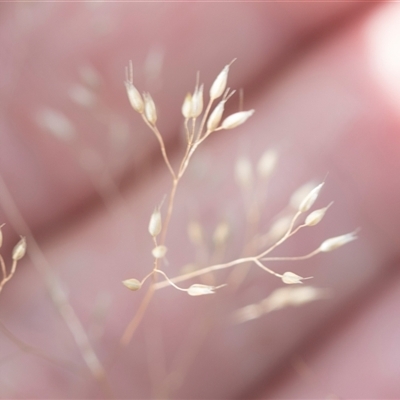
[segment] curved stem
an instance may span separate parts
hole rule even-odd
[[[200,276],[210,272],[224,269],[229,268],[233,266],[251,261],[254,261],[255,257],[247,257],[239,259],[223,264],[218,264],[207,267],[185,274],[179,276],[171,279],[169,280],[175,283],[188,280],[198,276]],[[155,284],[153,289],[157,290],[169,285],[169,281],[163,281]]]

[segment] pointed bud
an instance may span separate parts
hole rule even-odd
[[[136,88],[131,82],[127,81],[126,80],[125,85],[126,89],[130,103],[134,110],[140,113],[143,113],[144,107],[144,105],[142,97],[139,92]]]
[[[23,258],[26,252],[27,245],[25,237],[21,237],[20,241],[15,246],[12,253],[12,257],[13,261],[18,261]]]
[[[295,190],[295,191],[292,195],[289,202],[290,207],[294,209],[294,210],[298,210],[299,207],[301,203],[304,199],[309,193],[316,185],[316,182],[311,181],[304,184]]]
[[[152,214],[150,220],[148,229],[151,236],[155,237],[159,235],[162,229],[162,222],[161,213],[159,209],[155,209]]]
[[[192,284],[187,291],[187,293],[191,296],[197,296],[211,294],[215,293],[215,290],[225,285],[218,286],[218,287],[201,284]]]
[[[305,225],[309,226],[313,226],[317,224],[322,220],[328,209],[333,203],[332,201],[327,207],[320,209],[314,211],[307,216],[305,220]]]
[[[225,90],[227,83],[228,74],[229,70],[230,64],[225,66],[214,81],[210,89],[210,100],[214,100],[221,96]]]
[[[202,113],[203,107],[203,85],[202,85],[198,88],[196,88],[191,100],[191,116],[192,118],[196,118]]]
[[[254,111],[255,110],[251,110],[247,111],[243,111],[235,113],[229,116],[223,120],[222,125],[221,125],[223,129],[232,129],[244,123],[249,117],[253,115]]]
[[[312,278],[310,277],[304,278],[292,272],[285,272],[281,277],[283,283],[288,284],[301,284],[303,280]]]
[[[352,233],[345,234],[340,236],[334,237],[326,240],[320,245],[319,250],[322,252],[328,252],[336,249],[356,239],[357,239],[356,232],[352,232]]]
[[[167,247],[163,245],[159,245],[152,250],[152,254],[154,258],[159,259],[163,258],[165,255],[167,251]]]
[[[191,93],[187,93],[187,94],[184,100],[181,111],[185,119],[187,119],[191,117],[192,101],[192,97]]]
[[[132,279],[127,279],[123,281],[122,282],[124,286],[133,291],[136,291],[140,289],[141,287],[141,282],[136,279]]]
[[[316,200],[320,192],[320,191],[324,184],[324,182],[323,182],[309,192],[308,194],[299,205],[298,211],[303,213],[304,212],[308,211],[312,206]]]
[[[144,110],[145,116],[147,120],[150,124],[154,126],[155,125],[157,120],[157,116],[155,104],[152,98],[149,93],[145,93],[143,94],[144,98]]]
[[[218,104],[214,109],[207,121],[207,130],[211,132],[212,131],[213,131],[218,127],[222,117],[224,110],[225,100],[221,100]]]

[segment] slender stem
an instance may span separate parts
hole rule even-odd
[[[14,275],[14,274],[16,270],[17,265],[17,261],[15,260],[14,259],[12,265],[11,269],[10,276]]]
[[[159,142],[162,155],[165,162],[174,180],[175,178],[176,180],[176,175],[171,165],[167,155],[165,145],[162,137],[158,129],[154,124],[154,126],[149,123],[143,114],[142,113],[142,117],[145,122],[150,129],[152,130],[156,137]]]
[[[210,98],[209,102],[203,115],[199,130],[198,129],[197,135],[196,142],[200,140],[202,135],[202,132],[204,128],[208,115],[214,100]]]
[[[182,288],[176,285],[164,272],[160,270],[156,270],[155,272],[157,272],[163,275],[164,277],[172,286],[181,291],[187,292],[188,290],[189,289]]]
[[[5,263],[3,258],[0,253],[0,259],[1,269],[3,277],[4,278],[6,278],[7,275]]]
[[[1,280],[0,285],[0,293],[6,283],[11,280],[16,270],[17,262],[18,261],[13,260],[13,264],[12,265],[11,270],[8,276],[5,275],[3,279]],[[3,266],[2,269],[3,271]]]
[[[154,289],[155,285],[151,285],[148,289],[145,296],[142,301],[137,312],[125,330],[122,336],[120,341],[121,345],[126,346],[129,344],[132,337],[134,333],[140,324],[147,309],[152,298],[154,293]]]
[[[71,334],[78,348],[80,353],[92,375],[103,384],[106,384],[107,380],[104,369],[91,344],[88,336],[82,324],[71,305],[57,276],[54,272],[44,255],[34,237],[13,199],[4,180],[0,174],[0,202],[15,229],[20,232],[24,232],[25,236],[29,237],[30,246],[28,253],[34,266],[42,275],[51,298],[55,306],[63,319]]]
[[[169,197],[167,212],[167,213],[164,224],[161,239],[161,244],[164,245],[165,243],[167,233],[170,221],[173,211],[175,197],[177,189],[179,182],[179,178],[174,178],[171,191]]]
[[[281,277],[281,275],[268,268],[261,263],[258,259],[253,259],[252,261],[258,266],[262,269],[275,276],[280,277]]]
[[[285,257],[269,257],[261,258],[262,261],[292,261],[305,260],[311,258],[320,252],[319,248],[315,250],[308,254],[303,256]]]
[[[244,258],[238,259],[224,264],[218,264],[207,267],[185,274],[178,276],[169,280],[175,283],[185,281],[193,278],[199,276],[203,275],[210,272],[224,269],[229,268],[235,265],[237,265],[251,261],[254,261],[255,257],[248,257]],[[162,281],[154,285],[155,290],[160,289],[169,285],[169,281]]]
[[[286,240],[300,229],[304,225],[299,225],[301,226],[295,229],[297,230],[292,231],[296,220],[300,216],[301,212],[297,212],[293,218],[289,227],[287,231],[284,236],[269,248],[257,256],[255,258],[260,259],[271,252],[280,245]]]
[[[281,275],[276,273],[263,265],[260,261],[265,255],[269,253],[281,244],[305,225],[301,225],[293,230],[295,222],[301,213],[297,212],[293,218],[289,227],[285,235],[273,245],[269,248],[263,252],[256,256],[240,258],[230,262],[222,264],[218,264],[210,266],[185,274],[172,278],[168,282],[167,280],[154,284],[154,289],[157,290],[168,286],[171,282],[175,283],[185,281],[193,278],[199,276],[206,274],[210,272],[229,268],[243,263],[252,262],[256,263],[259,267],[272,274],[276,276],[281,277]],[[309,259],[312,255],[317,254],[318,250],[316,250],[308,255],[307,256]]]

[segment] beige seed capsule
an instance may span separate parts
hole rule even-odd
[[[20,241],[16,244],[14,248],[12,253],[12,257],[13,261],[18,261],[23,258],[26,252],[27,245],[25,237],[21,237]]]
[[[328,209],[333,203],[332,201],[328,206],[321,209],[316,210],[311,213],[306,217],[305,221],[305,225],[309,226],[313,226],[318,224],[323,218],[325,216],[326,212]]]
[[[147,120],[150,124],[154,126],[155,125],[157,120],[157,116],[155,104],[152,98],[149,93],[145,93],[143,94],[144,98],[144,110],[145,116]]]
[[[316,185],[316,182],[311,181],[304,184],[295,190],[290,199],[289,204],[292,209],[297,210],[304,199],[310,192],[310,191],[314,189]]]
[[[248,118],[252,116],[255,110],[253,109],[248,111],[243,111],[235,113],[229,116],[223,120],[222,125],[221,125],[223,129],[232,129],[244,123]]]
[[[300,204],[299,207],[298,211],[303,213],[304,212],[308,211],[312,206],[316,200],[324,184],[324,182],[323,182],[310,191]]]
[[[210,89],[210,99],[214,100],[221,96],[223,93],[226,87],[228,74],[229,70],[229,65],[226,65],[223,70],[222,70],[214,81]]]
[[[336,249],[356,239],[357,239],[356,232],[351,232],[353,233],[350,233],[335,237],[326,240],[319,246],[319,251],[324,252],[328,252]]]
[[[155,209],[152,214],[150,220],[148,229],[151,236],[155,237],[159,235],[162,229],[162,222],[161,213],[159,209]]]
[[[221,100],[218,104],[214,109],[209,117],[207,121],[207,130],[210,132],[214,131],[219,125],[220,122],[224,111],[224,107],[226,100]]]
[[[203,85],[202,85],[198,88],[196,88],[191,100],[191,115],[189,115],[193,118],[196,118],[202,113],[203,109]]]
[[[124,286],[133,291],[136,291],[140,289],[141,287],[141,282],[136,279],[132,278],[131,279],[127,279],[123,281],[122,282]]]
[[[285,272],[281,277],[283,283],[288,284],[301,284],[303,279],[310,279],[311,277],[304,278],[292,272]]]
[[[165,255],[167,251],[167,247],[163,245],[159,245],[152,250],[152,254],[154,258],[159,259],[163,258]]]
[[[131,82],[127,81],[126,80],[125,85],[129,101],[134,110],[140,113],[143,113],[144,107],[144,103],[142,97],[139,92],[136,88]]]
[[[217,289],[213,286],[212,286],[201,284],[192,284],[187,291],[187,293],[191,296],[197,296],[211,294],[215,293],[215,289]]]
[[[187,93],[187,94],[185,97],[181,110],[183,115],[185,119],[187,119],[191,117],[192,101],[192,97],[191,93]]]

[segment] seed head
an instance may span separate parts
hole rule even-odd
[[[303,279],[310,279],[311,277],[304,278],[292,272],[285,272],[281,277],[282,281],[286,284],[301,284]]]
[[[127,81],[126,80],[125,85],[129,101],[134,110],[140,113],[143,113],[144,107],[144,105],[142,97],[139,92],[136,88],[131,82]]]
[[[191,296],[197,296],[211,294],[215,293],[215,290],[221,286],[218,287],[201,284],[192,284],[187,291],[187,293]]]
[[[248,111],[243,111],[235,113],[229,116],[223,120],[222,125],[221,125],[223,129],[232,129],[244,123],[249,117],[253,115],[254,111],[253,109]]]
[[[228,75],[230,64],[225,66],[214,81],[210,89],[210,100],[214,100],[221,96],[225,90],[227,82]]]
[[[14,248],[12,253],[12,257],[13,261],[18,261],[23,258],[26,252],[27,245],[25,237],[21,237],[20,241],[16,244]]]
[[[323,218],[325,214],[328,209],[333,203],[332,201],[327,207],[320,209],[314,211],[307,216],[305,221],[305,225],[309,226],[313,226],[319,223]]]
[[[312,206],[316,200],[320,192],[320,191],[324,184],[324,182],[323,182],[309,192],[308,194],[299,205],[298,211],[303,212],[305,212],[309,210]]]
[[[207,130],[211,132],[215,130],[218,126],[221,120],[224,111],[224,107],[226,100],[221,100],[212,112],[207,121]]]
[[[145,93],[143,94],[144,100],[144,110],[145,116],[147,120],[151,125],[155,126],[157,120],[157,116],[155,104],[152,98],[149,93]]]
[[[127,279],[123,281],[122,282],[124,286],[133,291],[136,291],[140,289],[141,287],[141,282],[136,279],[132,278],[133,279]]]
[[[187,93],[184,100],[181,111],[185,119],[187,119],[191,117],[192,101],[192,97],[191,93]]]
[[[148,229],[151,236],[155,237],[159,235],[162,229],[162,222],[161,213],[159,209],[155,209],[152,214],[150,220]]]
[[[301,203],[304,199],[309,193],[316,185],[316,183],[312,181],[311,181],[304,184],[295,190],[290,199],[289,203],[290,207],[294,209],[294,210],[298,210],[299,207]]]
[[[152,250],[152,254],[154,258],[159,259],[163,258],[165,255],[167,251],[167,247],[163,245],[159,245]]]
[[[191,116],[192,118],[196,118],[202,113],[203,107],[203,85],[202,85],[198,88],[196,88],[191,100]]]
[[[319,251],[324,252],[328,252],[336,249],[356,239],[357,239],[356,232],[351,232],[353,233],[350,233],[335,237],[326,240],[319,246]]]

